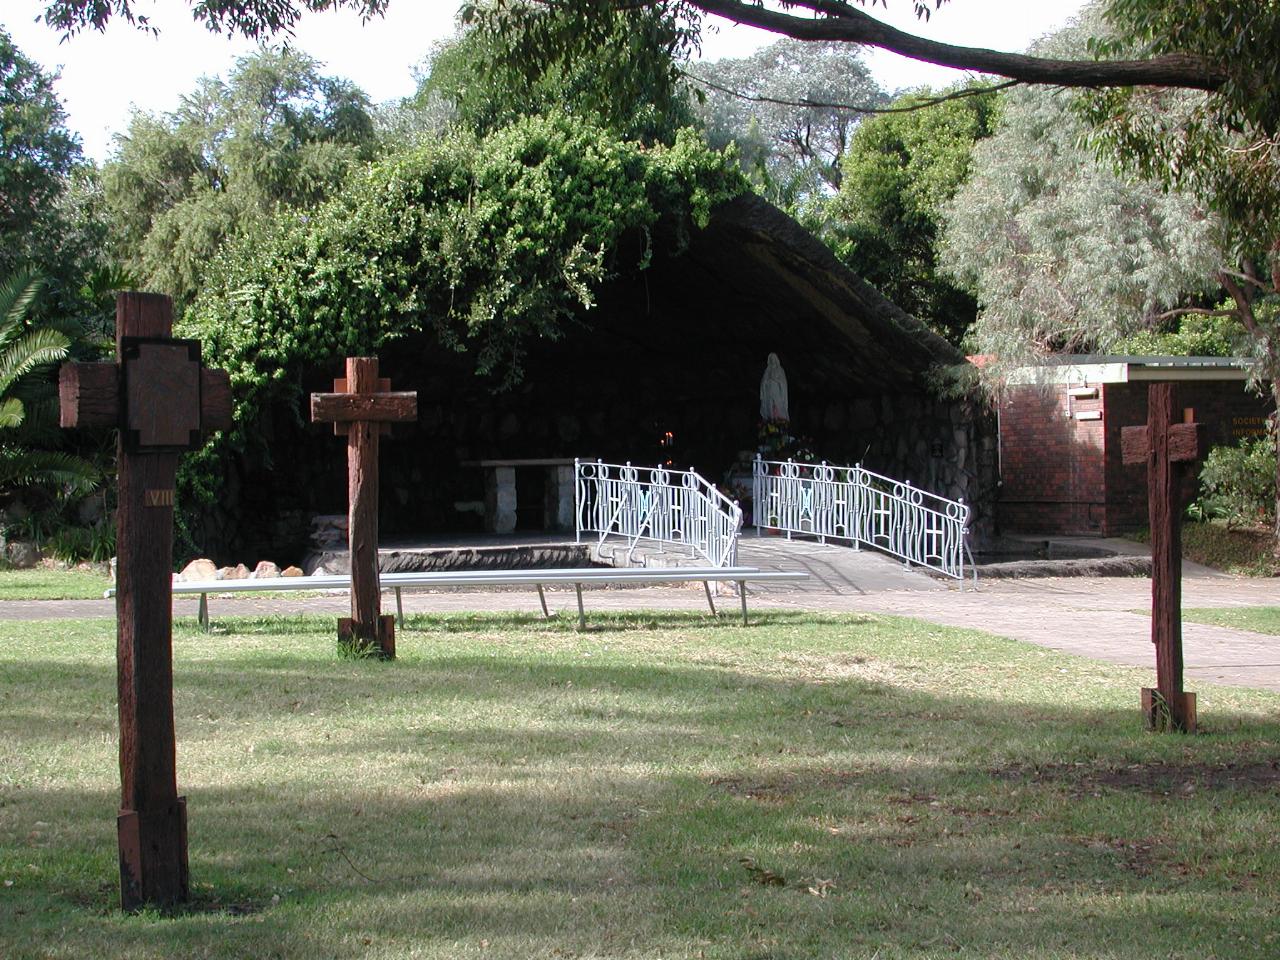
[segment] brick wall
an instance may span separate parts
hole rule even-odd
[[[999,532],[1113,535],[1147,525],[1146,471],[1141,467],[1127,467],[1121,462],[1120,428],[1145,423],[1147,414],[1147,382],[1102,384],[1097,398],[1069,398],[1069,385],[1014,388],[1000,407],[1001,465],[997,517]],[[1241,381],[1203,381],[1178,384],[1178,406],[1194,409],[1196,421],[1203,423],[1207,446],[1224,445],[1264,431],[1271,403],[1245,391]],[[1190,503],[1198,493],[1198,470],[1190,469],[1183,492],[1184,502]],[[1099,414],[1101,419],[1077,419]]]
[[[1077,420],[1075,414],[1102,411],[1101,399],[1068,399],[1064,386],[1014,388],[1000,407],[1000,488],[997,513],[1000,533],[1056,532],[1079,534],[1101,534],[1104,519],[1103,420]]]

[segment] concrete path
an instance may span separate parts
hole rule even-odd
[[[772,585],[753,590],[751,608],[872,612],[909,616],[944,625],[978,629],[1097,659],[1155,669],[1150,638],[1150,581],[1146,578],[1048,578],[982,581],[978,589],[934,578],[875,552],[774,538],[743,539],[739,562],[767,569],[804,569],[813,577],[805,584]],[[1280,690],[1280,637],[1184,622],[1184,651],[1187,681],[1221,683]],[[1280,605],[1280,581],[1233,578],[1188,563],[1184,572],[1183,594],[1185,607]],[[539,612],[537,596],[531,589],[487,592],[459,591],[404,594],[405,612],[492,611]],[[638,609],[706,610],[700,584],[690,588],[593,589],[586,594],[586,611]],[[209,598],[214,622],[220,617],[280,613],[342,613],[350,608],[345,594],[270,599],[239,595]],[[114,601],[0,601],[0,619],[111,617]],[[552,609],[576,613],[572,589],[547,592]],[[175,598],[175,616],[196,616],[196,598]],[[734,602],[725,596],[719,603],[730,611]]]

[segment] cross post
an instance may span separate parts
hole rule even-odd
[[[1156,646],[1157,687],[1142,689],[1142,704],[1149,728],[1193,733],[1196,726],[1195,694],[1183,691],[1183,658],[1181,628],[1181,488],[1186,466],[1200,458],[1201,426],[1177,414],[1175,386],[1171,383],[1154,383],[1149,386],[1147,426],[1122,427],[1121,443],[1123,463],[1131,465],[1147,463],[1149,511],[1152,551],[1152,641]]]
[[[117,590],[117,663],[121,808],[117,819],[122,907],[130,912],[148,905],[167,907],[189,899],[186,800],[177,794],[172,685],[172,597],[174,484],[179,453],[199,446],[205,433],[232,425],[229,375],[202,366],[199,341],[172,339],[172,304],[168,297],[143,293],[120,293],[116,305],[117,362],[63,364],[59,378],[61,426],[118,428]]]
[[[334,423],[335,434],[347,436],[349,517],[348,532],[351,581],[351,617],[339,619],[338,638],[341,645],[362,649],[375,649],[383,659],[395,658],[394,617],[380,615],[380,589],[378,559],[378,469],[379,435],[390,432],[390,423],[417,420],[417,392],[391,392],[389,381],[378,376],[378,358],[346,358],[346,379],[334,380],[334,392],[311,394],[311,421]]]

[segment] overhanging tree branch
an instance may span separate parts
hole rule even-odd
[[[1168,86],[1215,91],[1228,79],[1225,70],[1202,57],[1177,54],[1132,61],[1077,61],[1052,59],[942,43],[906,33],[880,21],[851,6],[831,0],[793,0],[792,6],[808,9],[819,15],[812,19],[769,9],[749,0],[687,0],[692,7],[709,14],[801,40],[849,42],[877,47],[909,58],[948,67],[998,75],[1023,82],[1074,87],[1120,86]]]
[[[1225,66],[1191,54],[1170,54],[1142,60],[1114,61],[1059,60],[948,44],[913,35],[882,22],[842,0],[789,0],[787,9],[809,11],[812,17],[767,8],[755,0],[552,0],[557,9],[572,11],[581,23],[618,7],[652,6],[678,19],[682,11],[709,14],[799,40],[847,42],[877,47],[905,57],[952,68],[992,74],[1028,83],[1073,87],[1158,86],[1218,91],[1228,79]],[[353,9],[366,18],[382,14],[391,0],[186,0],[195,17],[215,31],[237,33],[257,39],[292,30],[302,10]],[[45,22],[69,36],[86,27],[102,29],[115,15],[139,26],[150,26],[133,9],[133,0],[47,0]],[[499,0],[500,5],[512,6],[513,0]],[[917,3],[917,9],[926,10],[928,5]]]

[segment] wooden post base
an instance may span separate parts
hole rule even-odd
[[[167,908],[189,900],[186,797],[177,797],[174,803],[157,811],[140,812],[121,809],[117,819],[121,882],[121,901],[124,910],[134,912],[148,906]]]
[[[1176,695],[1177,699],[1172,702],[1166,702],[1166,698],[1156,688],[1141,688],[1142,709],[1148,729],[1160,732],[1173,732],[1196,733],[1196,697],[1194,693],[1184,692]]]
[[[338,640],[340,647],[351,652],[371,654],[381,659],[390,660],[395,659],[395,617],[391,615],[383,615],[378,617],[373,629],[368,625],[357,623],[353,618],[340,618],[338,622]]]

